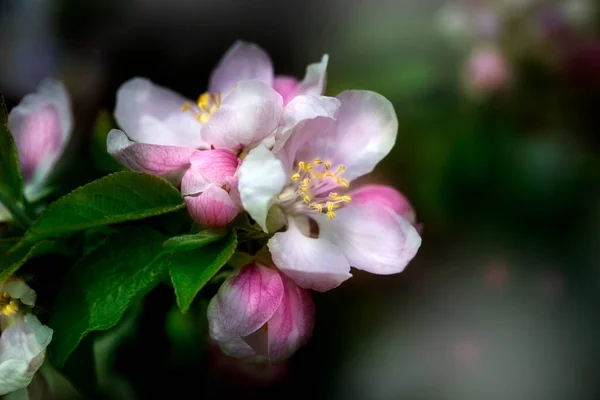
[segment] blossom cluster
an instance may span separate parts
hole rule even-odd
[[[208,90],[194,102],[142,78],[135,78],[122,85],[117,94],[115,116],[122,130],[112,130],[108,137],[108,151],[127,168],[161,176],[180,186],[191,217],[199,224],[211,227],[227,226],[241,211],[246,211],[264,231],[273,234],[267,245],[273,261],[267,265],[256,262],[245,266],[229,277],[209,305],[208,313],[211,336],[227,354],[256,361],[278,361],[287,357],[306,341],[312,331],[314,307],[308,290],[325,291],[335,288],[351,277],[350,266],[381,275],[401,272],[414,256],[420,244],[420,237],[415,227],[415,214],[407,200],[393,188],[379,185],[351,188],[352,181],[372,171],[394,146],[399,125],[392,104],[379,94],[367,91],[346,91],[335,97],[324,96],[328,56],[323,56],[321,62],[309,65],[304,79],[275,75],[268,55],[256,45],[237,42],[225,55],[211,75]]]
[[[398,122],[392,103],[377,93],[361,90],[344,91],[335,97],[324,96],[328,55],[308,66],[303,80],[275,74],[269,56],[255,44],[236,42],[226,53],[210,76],[208,89],[194,101],[139,76],[124,83],[116,93],[115,120],[121,129],[112,129],[107,136],[107,152],[128,169],[162,177],[180,190],[191,219],[205,229],[231,227],[246,213],[268,240],[265,248],[227,277],[207,308],[210,336],[226,354],[250,362],[281,363],[299,349],[313,333],[315,308],[310,291],[325,292],[335,288],[351,277],[351,267],[377,274],[387,275],[401,272],[414,257],[421,243],[414,210],[408,200],[393,187],[379,184],[355,185],[355,180],[367,174],[390,152],[396,141]],[[67,143],[73,126],[70,99],[59,82],[45,81],[35,94],[28,95],[9,115],[8,126],[16,142],[27,201],[42,195]],[[52,337],[52,329],[41,324],[34,314],[35,292],[20,279],[14,277],[0,282],[0,395],[26,388],[44,359],[45,349]]]

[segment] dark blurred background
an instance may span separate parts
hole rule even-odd
[[[63,79],[72,96],[77,126],[65,170],[75,186],[105,172],[101,166],[89,164],[104,143],[93,139],[94,121],[101,110],[112,112],[117,88],[132,76],[143,76],[192,98],[204,91],[212,68],[236,38],[257,43],[271,55],[277,73],[303,77],[306,65],[329,53],[328,95],[353,88],[376,90],[394,102],[400,126],[397,145],[369,180],[394,185],[411,199],[424,228],[422,249],[403,273],[395,276],[374,276],[354,270],[354,277],[336,290],[315,296],[318,317],[312,340],[285,365],[274,367],[245,366],[222,354],[207,339],[205,306],[216,288],[209,287],[188,315],[177,312],[172,291],[166,284],[146,297],[115,330],[94,338],[102,399],[263,397],[349,399],[598,399],[600,262],[600,45],[598,5],[592,0],[405,0],[203,1],[181,0],[1,0],[0,5],[0,89],[11,107],[48,75]],[[73,397],[73,391],[52,372],[46,372],[57,399]]]

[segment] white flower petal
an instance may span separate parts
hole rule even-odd
[[[274,199],[282,190],[286,181],[286,172],[281,161],[277,159],[273,153],[267,149],[264,145],[260,145],[249,152],[242,162],[238,170],[239,183],[238,188],[242,204],[244,208],[263,230],[267,231],[266,224],[267,215]]]
[[[398,129],[398,121],[392,104],[384,97],[376,93],[368,91],[346,91],[337,96],[341,103],[335,125],[329,133],[313,137],[308,146],[303,146],[301,156],[307,158],[315,157],[328,158],[332,161],[333,165],[344,164],[346,168],[343,177],[351,181],[356,178],[372,171],[377,164],[389,153],[395,143]]]
[[[225,54],[213,72],[210,78],[209,88],[209,92],[213,93],[220,92],[226,93],[234,87],[239,81],[246,80],[259,80],[272,87],[273,79],[273,67],[270,59],[266,52],[255,44],[248,43],[241,41],[237,41],[232,46]]]
[[[18,299],[24,304],[30,306],[34,306],[36,299],[36,295],[35,291],[26,284],[24,280],[16,278],[9,278],[0,282],[0,292],[6,292],[10,297],[14,299]]]
[[[283,109],[283,99],[274,89],[261,81],[239,81],[237,88],[223,99],[221,105],[205,124],[202,130],[202,138],[208,144],[218,148],[236,150],[242,147],[253,147],[276,131]]]
[[[318,96],[323,94],[326,83],[326,71],[329,57],[326,53],[322,58],[321,62],[310,64],[307,68],[305,76],[302,82],[296,87],[297,95],[313,95]]]
[[[323,238],[311,238],[302,234],[293,219],[289,219],[287,231],[277,233],[268,241],[268,246],[275,264],[281,271],[294,280],[297,285],[303,288],[324,292],[336,287],[352,276],[349,272],[350,264],[346,258],[335,244]]]
[[[170,90],[154,84],[147,79],[137,77],[126,82],[118,89],[115,110],[115,117],[119,125],[131,139],[137,142],[161,145],[186,146],[196,148],[203,148],[207,146],[202,142],[200,133],[202,128],[201,124],[191,112],[184,112],[180,109],[185,103],[194,103]]]
[[[18,319],[8,328],[2,331],[0,338],[0,395],[8,393],[25,387],[29,384],[35,373],[39,368],[43,362],[45,355],[45,350],[51,340],[53,331],[46,326],[42,325],[36,317],[31,314],[16,318]]]
[[[275,143],[273,149],[274,153],[280,151],[287,141],[296,126],[301,122],[305,120],[314,119],[318,117],[326,117],[334,120],[340,105],[339,100],[332,97],[308,95],[306,96],[297,96],[284,108],[280,123],[275,136]]]
[[[359,269],[378,274],[392,274],[401,272],[416,254],[421,243],[421,239],[415,228],[408,220],[390,212],[386,209],[373,207],[367,204],[351,204],[336,211],[336,217],[333,221],[323,216],[318,216],[319,232],[319,237],[335,243],[347,258],[351,266]]]

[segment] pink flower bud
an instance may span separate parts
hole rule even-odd
[[[285,105],[297,95],[297,90],[299,82],[296,78],[282,75],[275,77],[273,84],[273,88],[282,96],[284,105]]]
[[[468,89],[476,95],[489,93],[505,89],[509,86],[511,79],[510,67],[501,51],[495,47],[487,46],[486,47],[476,48],[469,57],[466,67],[466,82]]]
[[[198,151],[191,156],[191,166],[182,179],[181,190],[184,196],[189,213],[195,221],[203,225],[213,227],[225,226],[235,218],[240,209],[239,196],[237,190],[237,179],[236,174],[239,163],[237,156],[228,150],[213,150]]]
[[[255,263],[245,266],[228,277],[210,303],[208,309],[209,330],[211,338],[216,341],[225,353],[248,362],[265,362],[278,363],[288,358],[304,344],[311,336],[314,323],[314,304],[308,290],[300,288],[291,280],[277,270]]]
[[[411,224],[415,225],[416,221],[416,215],[414,210],[407,198],[398,191],[392,187],[384,185],[371,184],[373,185],[365,185],[352,192],[350,195],[354,204],[370,204],[388,209],[408,220]]]
[[[12,109],[8,117],[8,127],[14,138],[18,151],[22,174],[25,182],[25,192],[28,197],[33,197],[45,188],[43,187],[62,153],[71,134],[72,122],[72,115],[69,97],[62,83],[51,81],[45,81],[39,87],[36,93],[25,96],[19,105]]]

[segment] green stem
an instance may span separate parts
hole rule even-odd
[[[26,230],[32,223],[32,221],[22,208],[11,198],[6,195],[0,191],[0,203],[4,205],[7,208],[14,218],[16,223],[22,228]]]

